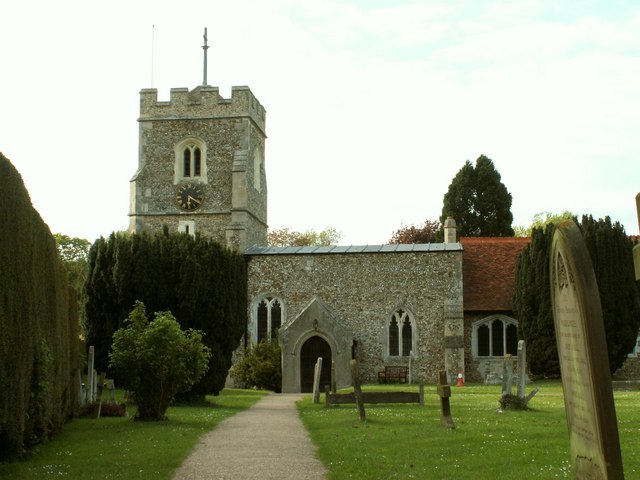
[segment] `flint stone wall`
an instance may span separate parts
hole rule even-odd
[[[341,324],[353,333],[356,343],[361,379],[365,382],[377,382],[377,372],[387,365],[407,365],[409,357],[387,357],[386,352],[387,325],[393,313],[399,309],[409,311],[414,318],[417,350],[414,354],[413,369],[414,381],[435,382],[438,373],[444,366],[444,301],[462,301],[462,247],[458,250],[409,252],[281,254],[282,249],[269,249],[279,254],[247,254],[249,317],[248,333],[253,343],[257,338],[256,311],[258,302],[265,297],[277,297],[283,304],[283,328],[297,318],[316,297],[324,302]],[[286,339],[293,343],[299,339]]]

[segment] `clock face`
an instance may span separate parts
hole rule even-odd
[[[188,183],[178,187],[176,195],[176,202],[179,207],[187,211],[193,211],[197,209],[202,205],[203,199],[203,194],[199,185],[194,183]]]

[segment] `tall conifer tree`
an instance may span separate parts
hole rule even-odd
[[[608,217],[596,221],[590,216],[583,216],[580,226],[593,266],[599,290],[611,372],[615,372],[625,360],[627,354],[633,350],[640,326],[640,288],[634,277],[632,255],[632,243],[618,222],[612,223]],[[550,299],[549,256],[555,225],[549,224],[544,229],[538,228],[533,229],[531,244],[519,255],[516,271],[516,282],[513,303],[513,307],[519,322],[519,333],[527,341],[528,365],[533,375],[543,376],[559,376],[559,368],[554,325]]]
[[[449,215],[456,221],[459,236],[476,236],[511,237],[515,233],[512,227],[513,217],[511,211],[512,197],[505,186],[501,181],[501,177],[493,163],[488,157],[481,155],[476,161],[475,168],[468,160],[453,179],[443,200],[442,214],[440,220],[442,226]]]

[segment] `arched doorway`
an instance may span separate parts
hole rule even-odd
[[[320,379],[320,390],[324,391],[325,385],[331,385],[331,368],[332,358],[330,345],[321,337],[316,335],[308,339],[302,346],[300,356],[301,392],[306,393],[313,391],[313,384],[314,370],[318,357],[322,357],[323,361]]]

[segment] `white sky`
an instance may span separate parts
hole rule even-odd
[[[640,185],[640,2],[518,0],[501,2],[463,1],[348,0],[120,1],[23,0],[4,7],[0,16],[0,150],[21,172],[34,205],[53,231],[92,240],[128,226],[129,182],[137,167],[139,91],[153,85],[166,100],[172,87],[193,88],[202,82],[202,31],[207,25],[210,38],[208,83],[220,87],[222,96],[229,97],[231,85],[248,85],[267,110],[267,168],[270,227],[321,230],[331,225],[343,233],[341,244],[384,244],[398,227],[440,217],[443,195],[463,163],[484,154],[492,159],[513,199],[514,225],[529,225],[534,213],[570,211],[611,217],[624,225],[628,234],[639,234],[634,199]],[[152,29],[155,37],[152,75]]]

